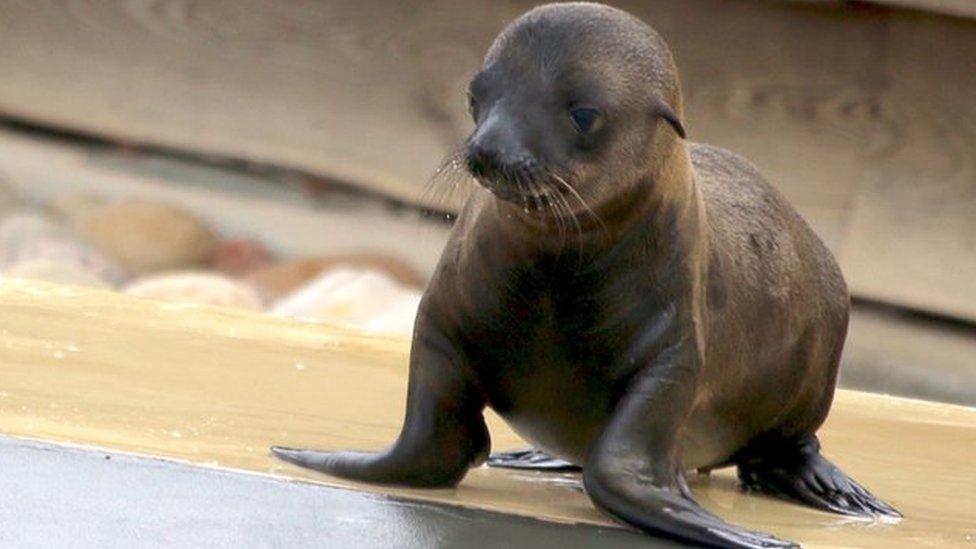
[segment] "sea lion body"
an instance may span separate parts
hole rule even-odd
[[[474,198],[462,217],[423,306],[450,312],[452,325],[443,329],[456,332],[487,395],[489,403],[513,428],[544,451],[583,466],[593,440],[603,429],[636,370],[668,340],[682,336],[677,311],[699,291],[705,334],[705,371],[695,393],[696,402],[684,434],[684,464],[687,469],[722,465],[760,434],[777,432],[789,437],[814,432],[825,417],[831,401],[848,314],[848,297],[840,272],[828,251],[786,201],[741,157],[708,145],[689,144],[690,158],[705,209],[703,226],[697,223],[687,231],[701,230],[693,250],[679,250],[670,232],[684,230],[671,214],[663,237],[656,219],[640,219],[616,245],[582,258],[570,240],[561,251],[539,250],[519,232],[511,233],[488,192]],[[701,254],[709,259],[689,281],[681,254]]]
[[[333,452],[275,448],[278,457],[319,471],[361,481],[424,487],[457,485],[470,467],[489,459],[490,438],[482,411],[490,405],[532,444],[581,468],[584,486],[595,506],[648,533],[718,547],[785,547],[793,544],[728,524],[695,503],[685,481],[685,470],[735,465],[744,484],[824,510],[858,516],[900,516],[823,457],[815,433],[829,411],[848,320],[849,300],[842,276],[830,253],[780,194],[746,160],[721,149],[685,141],[679,78],[667,45],[651,28],[624,12],[594,3],[542,5],[516,20],[499,35],[468,90],[476,128],[466,143],[465,162],[481,187],[467,201],[419,307],[411,353],[406,415],[399,439],[383,453]],[[489,464],[530,468],[563,466],[538,452],[491,455]]]

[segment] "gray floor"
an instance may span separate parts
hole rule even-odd
[[[150,459],[0,437],[0,547],[74,548],[79,547],[363,547],[374,548],[534,547],[583,548],[671,547],[676,546],[622,530],[555,524],[505,515],[402,501],[355,492]]]

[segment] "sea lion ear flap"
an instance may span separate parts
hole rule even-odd
[[[683,125],[669,105],[668,105],[662,101],[658,101],[654,108],[654,115],[661,118],[667,122],[682,139],[686,139],[686,132]]]

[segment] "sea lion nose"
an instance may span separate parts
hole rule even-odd
[[[468,146],[467,163],[468,168],[472,175],[479,176],[486,176],[497,172],[500,168],[500,153],[498,149],[480,142],[473,142]]]
[[[517,129],[512,117],[508,116],[500,106],[496,105],[485,117],[469,140],[466,160],[470,172],[476,176],[497,176],[505,172],[522,156],[521,151],[523,150]]]

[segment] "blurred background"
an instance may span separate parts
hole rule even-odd
[[[106,288],[150,298],[224,305],[402,335],[409,335],[417,302],[465,194],[466,182],[433,177],[440,163],[470,132],[464,90],[496,32],[536,2],[517,0],[307,0],[5,0],[0,6],[0,267],[2,275]],[[759,0],[636,0],[612,3],[651,23],[672,46],[683,81],[689,138],[733,149],[749,158],[786,194],[838,257],[854,296],[855,312],[844,357],[843,386],[976,406],[976,70],[976,3],[969,0],[878,0],[874,2]]]

